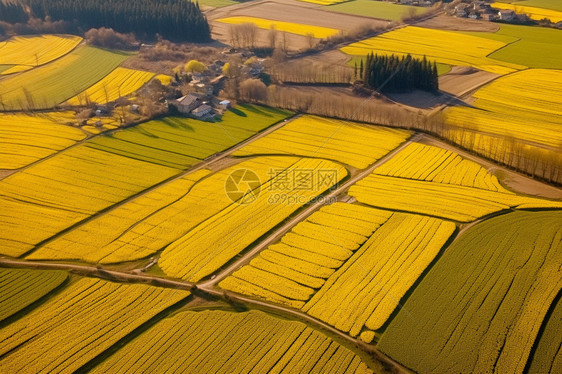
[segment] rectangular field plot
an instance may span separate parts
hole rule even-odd
[[[83,366],[141,325],[159,313],[190,295],[188,291],[161,288],[138,284],[126,285],[85,278],[75,282],[47,302],[20,319],[0,330],[0,365],[5,372],[43,372],[47,373],[74,372]]]
[[[93,149],[83,145],[79,145],[0,181],[0,204],[3,213],[0,217],[0,223],[4,229],[0,232],[0,253],[12,256],[20,256],[35,245],[77,222],[176,174],[178,170]]]
[[[87,105],[91,103],[105,104],[113,101],[117,99],[128,95],[136,91],[156,75],[154,73],[118,67],[104,78],[83,92],[68,100],[68,103],[72,105]]]
[[[378,345],[381,350],[405,366],[417,372],[448,373],[483,373],[487,372],[522,373],[546,313],[562,287],[562,275],[559,265],[562,261],[562,211],[545,211],[541,212],[516,212],[489,219],[469,229],[457,239],[418,285],[385,331]]]
[[[337,183],[347,175],[347,171],[340,165],[329,161],[318,159],[301,159],[294,157],[264,157],[239,164],[231,169],[235,171],[226,176],[241,186],[241,191],[231,191],[230,198],[238,198],[235,202],[203,221],[190,231],[167,246],[160,256],[159,265],[167,275],[195,282],[211,274],[244,250],[247,246],[282,222],[299,208]],[[303,170],[315,173],[320,170],[330,170],[335,172],[334,178],[327,181],[317,178],[311,178],[311,184],[302,189],[302,185],[293,184],[281,190],[277,189],[278,184],[284,181],[285,177]],[[222,196],[226,185],[227,191],[234,186],[223,178],[212,178],[223,189]],[[249,176],[253,180],[245,180]]]
[[[496,2],[491,5],[495,8],[502,9],[514,10],[519,14],[524,14],[529,15],[531,19],[536,20],[549,19],[552,23],[556,23],[562,21],[562,11],[559,11],[520,4],[516,3],[510,4],[500,2]]]
[[[34,109],[45,109],[52,108],[85,90],[93,85],[112,71],[127,58],[130,54],[114,52],[87,46],[80,46],[79,48],[53,62],[26,72],[10,76],[0,81],[0,92],[2,92],[2,103],[0,103],[0,109],[9,110]]]
[[[223,151],[252,136],[258,132],[289,116],[291,112],[252,105],[242,105],[226,113],[220,122],[207,122],[181,117],[167,117],[162,119],[150,121],[133,127],[96,138],[87,143],[89,147],[165,166],[184,169],[208,157],[217,152]]]
[[[523,196],[518,195],[503,188],[497,179],[476,163],[463,159],[454,153],[442,150],[437,147],[412,144],[399,153],[368,176],[350,188],[349,194],[361,202],[375,207],[423,214],[455,220],[461,222],[468,222],[492,213],[513,208],[523,208],[562,207],[562,202]]]
[[[479,69],[499,74],[507,74],[527,67],[512,63],[504,62],[487,57],[491,53],[504,47],[507,43],[497,40],[493,40],[455,32],[422,28],[413,26],[409,26],[385,33],[375,37],[354,43],[341,49],[346,54],[354,56],[364,56],[373,52],[379,54],[394,54],[403,55],[408,54],[421,58],[426,55],[428,59],[441,63],[450,65],[473,66]]]
[[[71,51],[82,41],[81,37],[70,35],[42,35],[38,36],[17,36],[0,43],[0,64],[20,65],[33,67],[45,64],[65,55]]]
[[[51,270],[42,270],[10,269],[0,268],[0,321],[2,321],[37,301],[57,288],[67,280],[68,275],[65,271]]]
[[[418,16],[426,13],[429,9],[424,7],[403,5],[383,1],[363,0],[354,0],[350,1],[339,1],[323,9],[326,10],[336,12],[376,18],[394,21],[400,21],[405,18],[415,15]]]
[[[454,107],[446,112],[447,121],[452,124],[468,130],[503,137],[513,138],[523,142],[556,148],[562,144],[561,120],[562,110],[562,71],[546,69],[529,69],[496,80],[490,84],[480,89],[473,95],[476,99],[472,107]],[[475,148],[484,148],[484,144],[474,144]]]
[[[74,120],[74,112],[58,112],[54,113],[42,113],[34,115],[18,114],[0,114],[0,169],[17,169],[53,154],[68,147],[85,138],[86,134],[79,129],[64,125],[65,119]]]
[[[266,136],[251,143],[234,153],[235,156],[279,154],[324,158],[347,164],[360,169],[365,168],[401,144],[412,134],[408,131],[379,127],[371,127],[355,123],[306,115],[292,121],[280,129]]]
[[[237,24],[252,23],[262,29],[269,30],[273,25],[278,31],[291,33],[299,35],[304,35],[311,34],[316,38],[326,38],[338,34],[340,30],[325,27],[302,24],[280,21],[244,16],[239,16],[235,17],[231,17],[219,19],[216,21],[219,22],[237,25]]]
[[[531,374],[542,374],[546,373],[553,374],[562,372],[562,334],[560,333],[562,330],[562,303],[559,298],[556,304],[550,313],[543,332],[539,341],[535,343],[536,349],[532,358],[528,372]]]
[[[163,320],[118,351],[93,370],[94,373],[165,372],[204,373],[346,373],[366,374],[373,373],[360,357],[323,334],[308,327],[304,323],[275,318],[259,311],[236,313],[214,310],[208,310],[199,312],[185,311]]]
[[[222,288],[299,309],[341,330],[369,341],[373,339],[372,331],[380,328],[394,311],[400,300],[439,252],[456,227],[453,223],[426,217],[383,211],[345,203],[337,203],[323,208],[298,225],[281,239],[280,243],[272,245],[249,263],[218,284]]]

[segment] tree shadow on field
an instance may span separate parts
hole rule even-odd
[[[228,110],[238,116],[243,117],[247,117],[247,114],[239,109],[233,108],[231,108]]]

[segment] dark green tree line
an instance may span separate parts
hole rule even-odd
[[[410,55],[405,56],[387,55],[377,55],[372,53],[366,56],[364,67],[360,73],[365,84],[370,88],[384,92],[392,92],[407,91],[415,89],[419,89],[429,91],[438,91],[438,74],[436,64],[428,61],[424,55],[424,59],[415,58]]]
[[[92,28],[106,27],[122,33],[133,33],[142,38],[153,38],[157,33],[168,40],[177,41],[210,41],[210,29],[206,18],[202,13],[198,4],[187,0],[42,0],[22,0],[22,4],[28,6],[33,17],[45,20],[75,22],[84,30]],[[13,23],[22,22],[21,14],[16,10],[11,8],[10,15],[0,12],[3,21]]]

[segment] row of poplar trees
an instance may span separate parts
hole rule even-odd
[[[206,18],[202,13],[198,4],[187,0],[26,0],[22,0],[16,5],[3,6],[0,10],[0,20],[12,23],[21,23],[26,22],[29,16],[41,19],[49,18],[53,21],[77,22],[83,30],[87,30],[91,28],[107,27],[123,33],[133,33],[142,38],[153,38],[157,33],[168,40],[201,42],[210,40],[210,28]],[[22,15],[22,9],[30,9],[30,14]]]
[[[356,67],[356,76],[360,78],[370,88],[382,92],[399,92],[417,89],[428,91],[438,91],[438,74],[436,62],[431,63],[424,55],[423,59],[415,58],[410,55],[403,56],[389,55],[378,55],[373,53],[366,56],[365,62],[361,60],[358,72]]]

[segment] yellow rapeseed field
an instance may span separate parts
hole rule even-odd
[[[509,192],[498,192],[470,187],[400,178],[396,178],[379,175],[375,172],[355,185],[350,190],[350,195],[355,197],[359,201],[374,207],[418,213],[441,217],[463,222],[469,222],[492,213],[513,208],[549,207],[554,208],[562,208],[562,202],[551,201],[542,199],[522,196]]]
[[[257,256],[250,263],[234,273],[219,284],[222,288],[295,308],[301,308],[335,271],[343,265],[364,242],[389,218],[393,213],[345,203],[336,203],[322,208],[304,221],[295,226],[292,231],[283,236],[280,243],[271,245]]]
[[[428,181],[447,184],[471,187],[487,190],[509,193],[499,182],[496,176],[492,175],[483,167],[475,162],[465,159],[453,152],[438,147],[426,145],[418,143],[412,143],[380,167],[375,170],[376,174],[393,177]]]
[[[58,287],[67,280],[69,274],[64,271],[53,270],[7,269],[0,268],[0,322],[11,316],[45,296]]]
[[[1,72],[0,75],[8,75],[23,72],[29,70],[33,68],[33,66],[27,65],[16,65],[12,67]]]
[[[360,358],[348,349],[303,323],[274,317],[259,311],[239,313],[217,310],[183,311],[159,322],[113,354],[94,369],[94,373],[168,372],[191,373],[331,373],[369,374],[373,373]]]
[[[0,217],[0,253],[12,256],[20,256],[38,243],[79,221],[178,173],[178,170],[94,149],[84,145],[79,145],[12,175],[0,181],[0,204],[3,213]]]
[[[80,37],[71,35],[42,35],[40,36],[17,36],[0,43],[0,64],[26,65],[31,66],[39,66],[54,60],[68,53],[76,47],[82,40]]]
[[[106,76],[101,80],[83,92],[68,100],[68,103],[72,105],[86,105],[89,103],[95,103],[104,104],[128,95],[134,92],[143,86],[147,82],[154,77],[154,73],[118,67],[112,72]]]
[[[524,14],[529,15],[531,19],[536,20],[541,20],[546,18],[555,23],[562,21],[562,12],[554,10],[535,7],[530,6],[520,5],[516,3],[512,4],[499,2],[492,3],[493,8],[514,10],[518,14]]]
[[[408,26],[390,32],[343,47],[341,51],[349,55],[358,56],[364,56],[373,52],[379,54],[394,54],[401,55],[410,54],[416,57],[421,57],[425,56],[429,59],[440,63],[452,65],[471,66],[497,74],[507,74],[527,67],[524,66],[496,60],[486,57],[507,44],[503,42],[459,33],[452,31],[437,30],[412,26]]]
[[[276,226],[302,206],[331,187],[347,175],[347,171],[341,166],[333,162],[319,159],[301,159],[293,157],[269,157],[257,160],[263,164],[251,169],[254,173],[270,175],[262,179],[259,195],[255,196],[254,193],[258,187],[253,188],[237,201],[253,196],[250,204],[234,203],[205,220],[168,246],[161,254],[159,265],[167,275],[195,282],[211,274],[229,261],[254,241]],[[298,174],[302,169],[314,172],[321,170],[335,170],[335,178],[328,181],[314,177],[310,179],[310,185],[291,184],[282,188],[279,184],[284,182],[286,176]],[[275,164],[282,166],[281,173],[270,174]],[[224,187],[225,180],[215,182]],[[244,165],[238,165],[238,169],[244,169]]]
[[[472,107],[454,107],[446,112],[447,121],[453,125],[480,133],[493,135],[556,148],[562,146],[562,133],[560,129],[560,119],[562,115],[562,71],[549,69],[529,69],[497,79],[479,90],[473,95],[476,99]],[[485,144],[474,143],[473,148],[486,148]]]
[[[280,129],[243,147],[234,153],[235,156],[244,156],[260,154],[285,154],[312,157],[324,158],[351,165],[356,168],[363,169],[402,143],[411,135],[409,131],[379,127],[371,127],[352,122],[329,119],[315,116],[305,115],[290,122]]]
[[[326,38],[338,34],[339,30],[331,28],[286,22],[245,16],[237,16],[235,17],[231,17],[219,19],[216,21],[228,24],[233,24],[254,23],[258,28],[269,30],[274,25],[278,31],[291,33],[301,35],[313,34],[315,38]]]
[[[39,113],[34,115],[20,114],[0,114],[0,169],[16,169],[27,165],[57,152],[68,147],[85,138],[86,134],[79,129],[62,124],[74,120],[74,112],[56,112],[52,113]]]
[[[23,317],[0,329],[0,366],[3,372],[18,373],[63,373],[70,373],[76,371],[162,311],[189,296],[189,291],[155,287],[142,284],[119,284],[96,279],[85,278],[75,282]]]
[[[229,205],[226,196],[221,203],[216,201],[224,190],[215,191],[209,190],[210,183],[202,181],[202,186],[192,187],[211,172],[207,170],[200,170],[166,184],[89,221],[85,224],[52,241],[35,251],[27,258],[33,260],[79,260],[92,263],[110,263],[130,261],[141,259],[153,254],[208,216]],[[208,197],[216,195],[215,199],[204,199],[203,190],[208,193]]]
[[[398,305],[399,301],[433,260],[455,229],[455,224],[429,217],[398,213],[394,213],[343,266],[332,275],[323,286],[302,309],[309,314],[355,336],[359,335],[365,325],[369,330],[377,330],[383,325]]]

